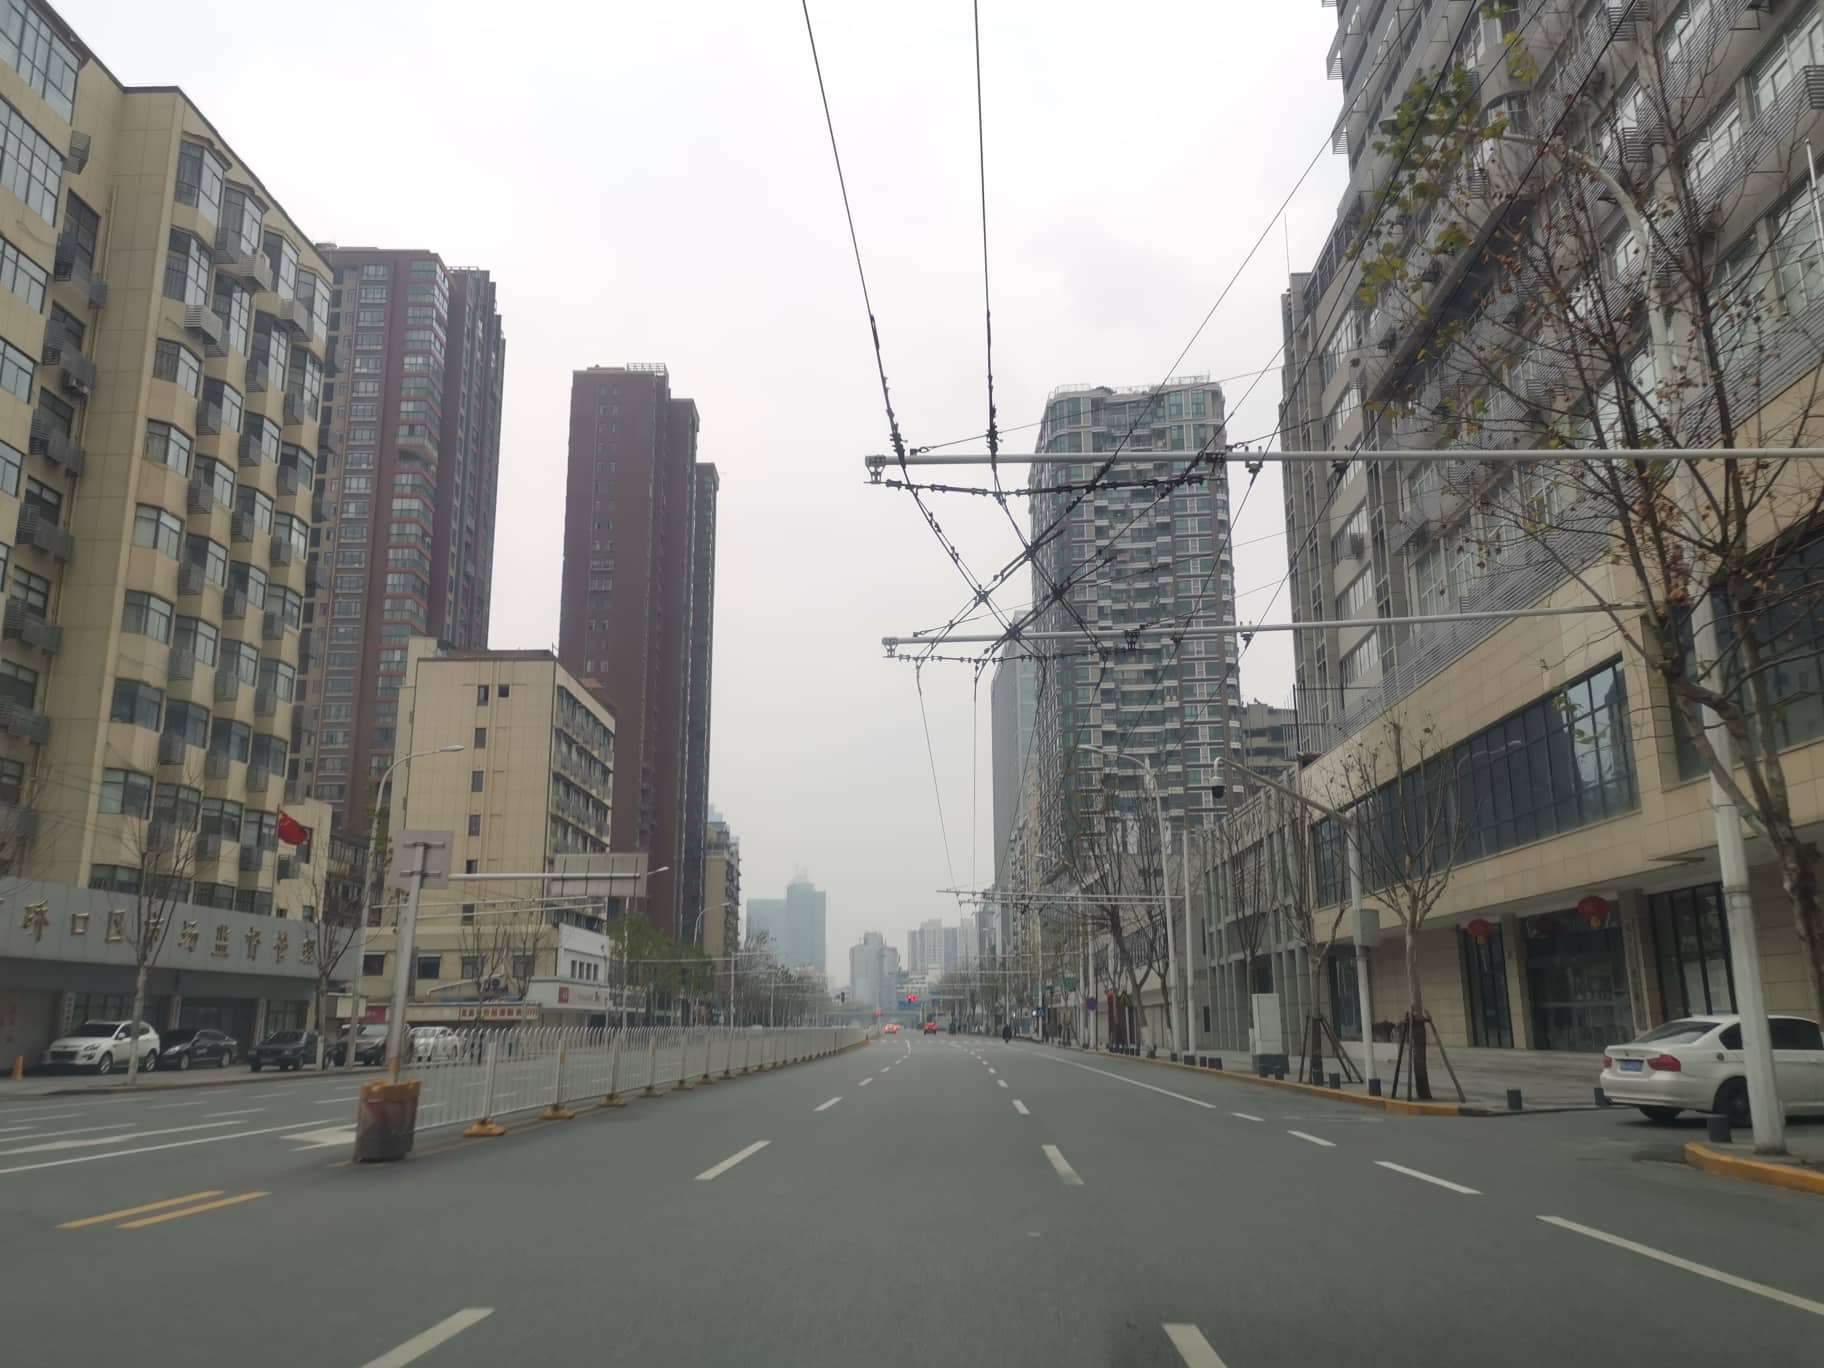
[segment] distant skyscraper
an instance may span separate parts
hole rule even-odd
[[[995,874],[997,885],[1007,881],[1014,826],[1018,818],[1036,708],[1037,664],[1032,659],[1018,656],[998,662],[991,685],[991,764]]]
[[[1083,453],[1082,464],[1035,467],[1033,482],[1047,489],[1031,500],[1035,532],[1065,518],[1065,533],[1044,542],[1032,583],[1035,601],[1046,603],[1052,585],[1072,584],[1067,599],[1037,613],[1037,627],[1066,633],[1088,623],[1110,641],[1123,629],[1162,624],[1191,629],[1235,622],[1227,480],[1220,463],[1168,494],[1151,487],[1099,489],[1085,495],[1057,486],[1080,486],[1091,478],[1099,460],[1112,451],[1153,454],[1152,464],[1119,467],[1123,481],[1169,480],[1182,473],[1196,452],[1223,449],[1224,393],[1205,376],[1128,389],[1075,386],[1054,391],[1043,414],[1037,448],[1044,453]],[[1193,638],[1176,645],[1158,642],[1113,654],[1106,664],[1082,658],[1048,662],[1040,682],[1034,763],[1039,767],[1039,849],[1055,852],[1064,840],[1065,803],[1080,810],[1112,793],[1124,811],[1144,812],[1142,770],[1092,748],[1115,750],[1152,765],[1169,825],[1209,826],[1217,815],[1212,776],[1226,746],[1240,743],[1239,692],[1232,639]]]
[[[854,1002],[860,1006],[892,1008],[898,964],[897,950],[886,945],[879,932],[865,932],[861,943],[850,949],[850,985]]]
[[[787,967],[807,967],[827,973],[826,930],[826,895],[807,880],[797,878],[787,886],[786,898],[780,899],[748,898],[749,934],[763,931],[768,934],[770,948]]]
[[[708,744],[708,623],[698,624],[695,585],[713,580],[713,552],[697,552],[699,490],[713,491],[696,460],[698,417],[693,400],[672,397],[664,365],[589,368],[573,373],[560,616],[560,657],[571,671],[596,682],[618,713],[613,845],[617,851],[646,851],[653,869],[648,914],[658,930],[682,938],[691,932],[700,906]],[[702,680],[700,745],[692,734],[693,674]],[[693,671],[693,655],[700,647],[702,670]]]
[[[320,797],[335,806],[343,829],[364,836],[368,829],[372,783],[392,763],[409,637],[430,636],[455,649],[485,649],[488,637],[505,344],[493,283],[485,270],[448,271],[435,252],[326,245],[320,248],[334,275],[327,344],[335,367],[323,390],[323,472],[316,485],[314,513],[319,529],[308,557],[306,626],[302,629],[305,679],[293,719],[297,739],[288,792]]]
[[[707,884],[706,866],[708,807],[708,780],[715,573],[715,538],[719,477],[715,465],[700,462],[696,468],[693,535],[691,547],[691,606],[686,717],[686,767],[679,824],[683,850],[682,883],[683,906],[690,914],[719,893]]]

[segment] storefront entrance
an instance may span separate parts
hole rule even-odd
[[[1535,1049],[1594,1052],[1635,1035],[1626,982],[1622,930],[1611,913],[1597,927],[1572,910],[1524,918],[1520,922],[1526,953],[1526,971]]]

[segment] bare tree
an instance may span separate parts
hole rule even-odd
[[[340,975],[342,961],[358,937],[363,910],[359,871],[339,871],[332,868],[331,836],[326,832],[314,835],[297,857],[303,873],[300,880],[310,904],[302,911],[311,928],[305,935],[302,955],[313,967],[313,990],[308,1028],[318,1035],[318,1067],[322,1067],[326,1042],[326,1009],[331,985]],[[352,1022],[347,1049],[354,1050],[359,1023]]]
[[[1323,1078],[1324,1040],[1336,1041],[1335,1033],[1326,1013],[1327,966],[1348,908],[1340,902],[1327,922],[1318,915],[1317,875],[1313,834],[1308,811],[1289,795],[1268,789],[1262,799],[1268,811],[1269,830],[1266,838],[1275,897],[1282,925],[1304,953],[1307,1007],[1304,1013],[1301,1074],[1316,1082]],[[1337,1047],[1344,1070],[1353,1075],[1354,1070]]]
[[[1419,1099],[1431,1099],[1426,1042],[1429,1016],[1425,1008],[1419,960],[1419,937],[1426,921],[1449,889],[1452,872],[1474,817],[1460,811],[1456,768],[1436,726],[1428,721],[1413,727],[1391,712],[1372,730],[1360,734],[1342,756],[1337,777],[1360,849],[1365,897],[1390,911],[1403,930],[1408,1002],[1404,1023],[1411,1059],[1412,1090]]]
[[[458,945],[465,965],[474,969],[478,997],[502,996],[523,1000],[537,971],[538,958],[549,945],[549,915],[541,902],[513,902],[477,908],[473,913],[465,913],[459,924]]]
[[[1464,447],[1462,460],[1414,469],[1405,482],[1400,536],[1429,542],[1442,570],[1423,575],[1443,603],[1512,601],[1521,589],[1571,577],[1604,609],[1613,632],[1662,690],[1684,749],[1721,789],[1776,859],[1821,1011],[1824,1007],[1824,930],[1816,846],[1796,820],[1782,749],[1818,734],[1815,618],[1824,595],[1824,480],[1790,450],[1819,444],[1824,233],[1804,183],[1803,74],[1796,70],[1759,90],[1754,132],[1737,140],[1716,110],[1735,7],[1692,5],[1656,36],[1638,6],[1611,6],[1604,21],[1573,39],[1529,104],[1483,100],[1480,80],[1459,64],[1422,74],[1383,124],[1385,146],[1406,150],[1359,241],[1363,396],[1389,444]],[[1519,467],[1477,461],[1474,449],[1508,446],[1613,452]],[[1506,72],[1523,83],[1541,79],[1516,31]],[[1721,447],[1754,453],[1729,460],[1679,461],[1673,452]],[[1716,632],[1692,630],[1710,616]]]
[[[197,814],[154,804],[148,792],[137,815],[127,815],[120,832],[121,865],[131,872],[132,887],[123,891],[130,900],[124,907],[109,906],[106,939],[126,942],[134,961],[134,984],[129,1029],[136,1034],[128,1059],[128,1087],[135,1086],[139,1071],[138,1025],[144,1013],[147,982],[168,938],[176,911],[189,899],[200,843]]]

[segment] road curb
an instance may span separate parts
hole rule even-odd
[[[0,1086],[0,1111],[10,1104],[28,1103],[48,1098],[64,1099],[93,1096],[138,1096],[171,1091],[186,1091],[208,1088],[222,1089],[259,1083],[274,1084],[286,1075],[278,1072],[254,1074],[250,1071],[226,1078],[210,1077],[205,1070],[203,1076],[187,1080],[179,1073],[180,1082],[128,1086],[124,1084],[62,1088],[27,1094],[8,1095]],[[348,1070],[338,1067],[321,1070],[297,1070],[293,1082],[339,1078],[345,1075],[366,1080],[385,1071],[383,1066],[356,1066]],[[165,1071],[156,1071],[159,1076],[167,1076]]]
[[[1386,1097],[1375,1097],[1315,1085],[1265,1078],[1237,1071],[1216,1070],[1174,1061],[1096,1051],[1097,1057],[1116,1059],[1186,1071],[1205,1078],[1246,1083],[1291,1091],[1399,1114],[1432,1117],[1485,1117],[1506,1114],[1474,1105],[1410,1101]]]
[[[1705,1172],[1774,1187],[1824,1196],[1824,1172],[1814,1169],[1734,1156],[1698,1142],[1688,1142],[1684,1147],[1685,1162]]]

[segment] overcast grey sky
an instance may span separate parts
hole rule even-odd
[[[967,594],[907,496],[864,486],[860,456],[887,448],[885,422],[800,10],[795,0],[534,1],[517,5],[449,0],[317,0],[305,10],[227,0],[60,0],[65,17],[123,82],[182,85],[298,222],[318,240],[436,249],[450,265],[487,267],[496,277],[509,346],[492,645],[555,644],[569,372],[586,365],[661,360],[702,413],[701,454],[721,471],[711,797],[742,840],[744,893],[774,897],[800,868],[828,892],[831,978],[847,978],[847,947],[872,927],[903,948],[905,929],[932,915],[955,920],[946,861],[911,669],[882,660],[878,637],[944,620]],[[998,410],[1003,428],[1035,421],[1055,385],[1156,383],[1327,135],[1339,111],[1339,87],[1323,77],[1336,12],[1312,0],[983,0],[982,32]],[[811,5],[898,415],[912,444],[946,441],[985,428],[974,84],[968,0],[814,0]],[[1303,270],[1329,230],[1347,168],[1328,152],[1180,370],[1231,377],[1275,363],[1288,260]],[[965,666],[929,667],[924,681],[955,879],[976,886],[991,878],[987,687],[982,685],[979,765],[971,762],[971,679]],[[1284,618],[1283,511],[1276,470],[1268,469],[1234,525],[1240,617]],[[1017,547],[992,505],[953,497],[934,508],[978,571],[997,569]],[[1283,702],[1292,682],[1286,643],[1263,636],[1244,659],[1243,693]],[[1236,441],[1272,429],[1281,385],[1273,372],[1237,410],[1250,379],[1226,383]],[[1006,450],[1030,450],[1031,430],[1009,434]]]

